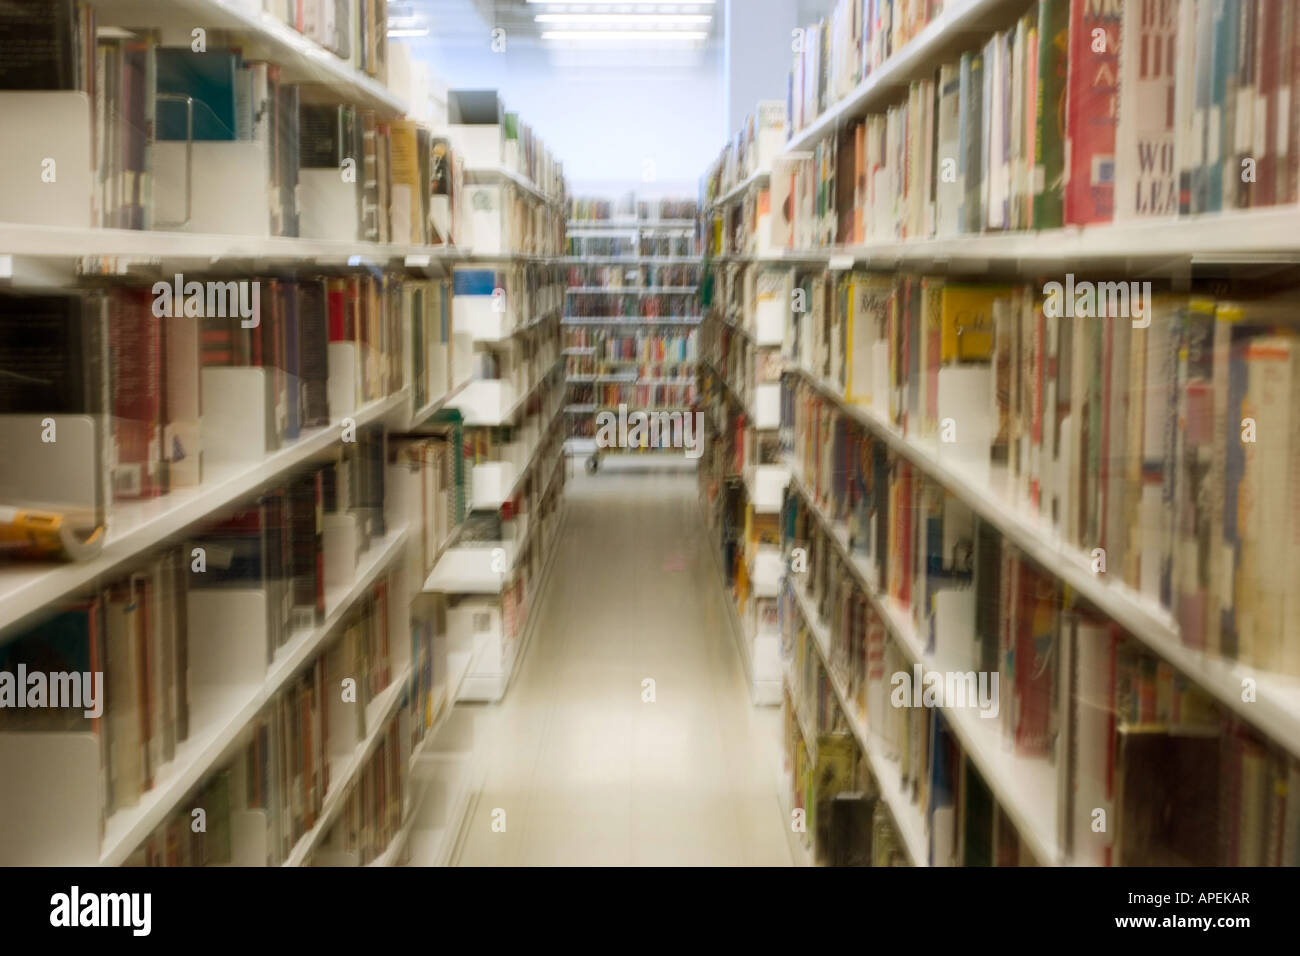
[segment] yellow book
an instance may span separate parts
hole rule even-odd
[[[420,184],[419,140],[416,123],[406,120],[396,120],[391,123],[391,207],[395,241],[401,241],[404,234],[412,244],[423,244],[424,240],[421,207],[422,194]],[[398,228],[404,218],[406,225],[404,232]]]
[[[986,360],[991,358],[994,338],[993,304],[996,299],[1009,295],[1010,291],[1006,286],[961,285],[944,285],[941,310],[941,362]]]
[[[88,560],[96,556],[102,548],[106,532],[104,525],[100,524],[88,513],[21,507],[0,506],[0,553],[27,559],[62,558],[74,560]]]

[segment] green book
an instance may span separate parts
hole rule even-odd
[[[1039,0],[1037,84],[1035,118],[1032,226],[1036,229],[1060,228],[1063,224],[1064,167],[1064,146],[1069,28],[1069,0]]]

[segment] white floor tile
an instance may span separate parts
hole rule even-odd
[[[547,590],[538,607],[539,622],[503,703],[482,707],[479,724],[486,768],[485,783],[457,857],[460,865],[602,866],[791,865],[775,774],[779,713],[753,707],[703,528],[694,473],[647,472],[605,467],[595,477],[579,472],[569,485],[569,514]],[[491,832],[494,808],[507,810],[506,833]],[[643,702],[643,679],[654,679],[655,702]]]

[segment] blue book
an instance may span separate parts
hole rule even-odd
[[[194,53],[184,48],[157,48],[156,53],[156,89],[159,96],[157,103],[155,138],[160,141],[186,141],[187,108],[185,103],[162,98],[164,94],[193,97],[193,140],[198,141],[233,141],[237,139],[236,102],[236,78],[242,66],[240,54],[233,52]]]
[[[453,277],[453,294],[457,296],[482,295],[492,295],[495,288],[505,283],[498,281],[498,273],[491,269],[455,269]]]
[[[1207,131],[1207,139],[1215,148],[1206,152],[1207,191],[1205,211],[1219,211],[1223,208],[1224,178],[1224,162],[1234,135],[1232,116],[1236,111],[1232,93],[1229,89],[1230,77],[1235,87],[1237,48],[1237,29],[1239,17],[1237,0],[1215,0],[1213,19],[1213,49],[1211,69],[1211,93],[1209,122],[1217,125],[1217,129]]]

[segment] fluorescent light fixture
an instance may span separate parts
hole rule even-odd
[[[391,38],[410,37],[421,37],[428,36],[429,32],[428,28],[405,28],[401,29],[389,29],[386,35]]]
[[[579,6],[627,6],[636,5],[643,6],[648,5],[671,6],[699,6],[712,5],[716,0],[525,0],[530,4],[536,4],[543,3],[552,5]]]
[[[542,40],[617,40],[632,39],[655,40],[703,40],[707,38],[707,33],[703,31],[671,30],[664,31],[652,30],[601,30],[581,31],[562,30],[558,31],[544,31],[541,35]]]
[[[534,21],[541,23],[578,24],[606,24],[610,25],[655,24],[667,26],[674,24],[707,24],[712,18],[710,14],[642,14],[620,13],[564,13],[562,14],[537,14]]]

